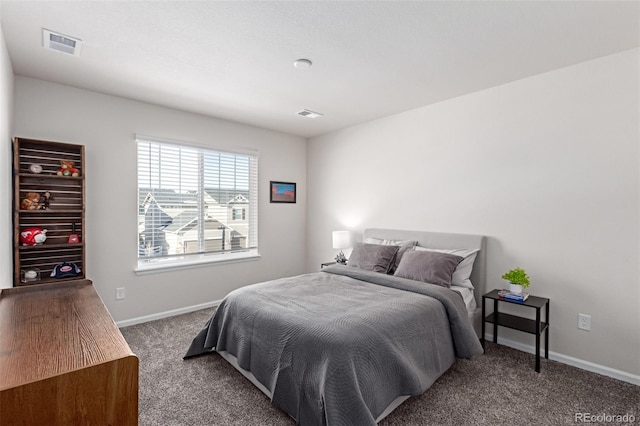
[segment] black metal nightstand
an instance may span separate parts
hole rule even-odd
[[[498,294],[499,290],[494,290],[482,296],[482,329],[481,342],[484,349],[485,337],[485,322],[493,323],[493,342],[497,344],[498,330],[498,326],[501,326],[514,329],[536,335],[536,356],[535,371],[540,373],[540,336],[545,331],[545,358],[548,359],[549,337],[549,315],[550,299],[530,295],[525,302],[517,302],[500,298]],[[514,315],[499,312],[498,309],[499,302],[503,302],[535,308],[536,312],[536,319],[533,320]],[[485,317],[485,303],[486,299],[493,299],[493,312]],[[541,307],[545,307],[545,322],[541,321]]]

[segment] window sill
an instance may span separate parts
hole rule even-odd
[[[261,257],[257,250],[249,250],[251,251],[231,253],[203,255],[180,259],[149,261],[138,264],[134,271],[137,275],[141,275],[165,272],[209,266],[213,264],[219,264],[232,263],[256,260]]]

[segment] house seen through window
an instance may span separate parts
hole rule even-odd
[[[138,138],[138,254],[139,264],[166,259],[189,259],[193,255],[202,255],[257,251],[257,155],[224,152],[177,144]]]

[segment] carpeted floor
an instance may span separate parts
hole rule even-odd
[[[575,413],[589,413],[593,415],[633,415],[636,424],[640,424],[640,387],[559,363],[542,359],[541,373],[535,373],[533,355],[488,342],[486,353],[471,360],[459,360],[422,395],[409,399],[379,424],[387,425],[552,425],[575,424]],[[140,425],[294,425],[286,413],[271,405],[269,399],[217,354],[207,355],[187,360],[181,360],[192,340],[212,313],[213,308],[124,328],[122,333],[140,360],[139,402]]]

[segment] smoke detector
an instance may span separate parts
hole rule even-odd
[[[43,48],[75,56],[79,56],[82,44],[82,40],[45,29],[43,27]]]
[[[296,113],[298,115],[309,118],[315,118],[323,116],[323,114],[306,109],[303,110]]]

